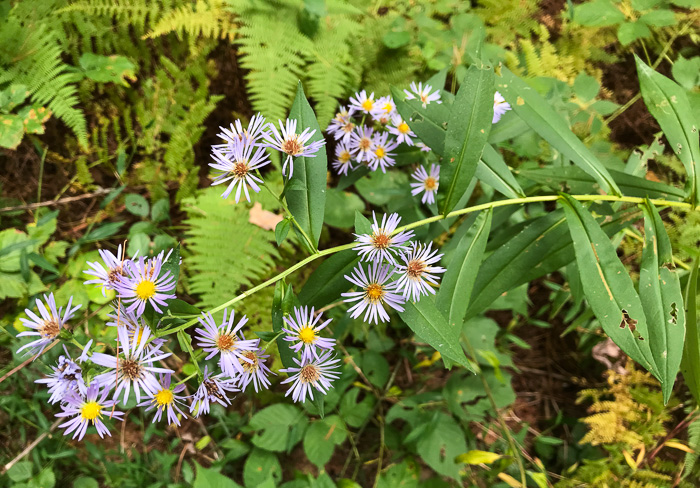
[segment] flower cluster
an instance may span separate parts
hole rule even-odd
[[[298,134],[296,120],[288,119],[284,122],[278,121],[280,130],[272,123],[267,123],[260,113],[252,117],[248,127],[244,129],[240,120],[236,120],[228,129],[221,127],[218,136],[226,142],[212,146],[212,157],[214,161],[208,165],[216,171],[212,185],[228,184],[221,196],[227,199],[235,189],[235,202],[239,203],[242,192],[246,200],[250,202],[249,188],[258,193],[264,183],[258,171],[271,162],[266,148],[276,150],[286,155],[283,165],[283,174],[291,178],[294,170],[294,159],[298,157],[314,157],[325,143],[323,139],[316,141],[310,141],[316,131],[306,128]]]
[[[445,273],[446,269],[436,265],[443,255],[432,249],[432,242],[425,245],[410,241],[414,236],[413,231],[399,230],[400,217],[395,213],[383,216],[380,224],[375,214],[370,234],[355,234],[357,245],[352,249],[357,250],[362,260],[368,262],[366,266],[361,261],[346,279],[357,287],[357,291],[343,293],[346,302],[357,302],[348,310],[352,318],[357,318],[364,312],[364,320],[368,322],[390,321],[385,305],[400,312],[404,310],[403,305],[408,299],[416,302],[424,295],[435,294],[434,286],[438,284],[438,274]]]

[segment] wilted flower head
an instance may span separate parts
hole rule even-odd
[[[374,91],[368,96],[365,90],[363,90],[360,92],[355,94],[355,96],[350,98],[350,107],[353,109],[366,114],[370,114],[373,108],[375,103],[374,96]]]
[[[387,126],[387,130],[392,134],[396,136],[397,143],[405,143],[411,147],[414,143],[412,138],[416,137],[415,133],[411,130],[408,124],[397,114],[393,114],[391,120],[391,125]]]
[[[293,312],[294,318],[292,315],[284,316],[284,321],[287,327],[281,329],[289,335],[284,337],[284,341],[293,342],[290,348],[296,352],[301,351],[301,356],[302,360],[306,359],[317,358],[319,353],[318,349],[325,350],[331,350],[334,346],[336,340],[329,338],[324,338],[319,336],[319,332],[323,329],[333,320],[331,318],[319,324],[322,316],[321,312],[314,317],[314,308],[312,307],[309,314],[309,307],[294,307]]]
[[[339,378],[339,373],[334,369],[338,368],[340,360],[331,356],[331,352],[329,351],[320,357],[310,360],[302,361],[292,358],[298,366],[279,370],[291,375],[281,384],[292,383],[292,385],[285,395],[286,396],[291,394],[294,402],[305,401],[307,396],[313,400],[313,390],[315,389],[325,395],[329,391],[332,386],[332,382]]]
[[[128,268],[128,276],[123,278],[117,286],[119,297],[123,298],[124,303],[128,304],[127,311],[135,311],[136,315],[143,315],[146,303],[150,303],[157,312],[163,312],[158,306],[167,307],[166,300],[176,298],[175,293],[167,293],[174,290],[176,285],[176,278],[168,271],[161,275],[161,270],[164,262],[162,254],[146,260],[143,256],[136,261],[130,262]]]
[[[385,132],[380,134],[376,134],[372,142],[372,147],[369,160],[369,167],[373,172],[380,168],[383,173],[387,173],[385,169],[395,165],[395,159],[391,156],[395,155],[391,151],[397,147],[398,143],[393,140],[388,140],[389,134]]]
[[[64,346],[65,355],[59,356],[58,363],[53,369],[52,373],[46,378],[35,380],[36,383],[46,384],[51,395],[49,402],[52,404],[63,400],[66,394],[71,391],[74,391],[85,396],[87,388],[83,379],[81,367],[73,361]]]
[[[277,129],[271,122],[268,126],[273,133],[264,135],[268,147],[275,149],[288,155],[283,163],[283,175],[286,175],[286,169],[289,164],[289,172],[288,177],[291,178],[293,174],[293,157],[315,157],[317,153],[325,143],[323,139],[309,143],[310,138],[314,135],[316,131],[306,127],[301,134],[296,134],[297,122],[295,119],[287,119],[284,125],[281,120],[278,121],[281,133]]]
[[[243,141],[234,142],[230,151],[226,154],[213,149],[212,156],[215,162],[208,165],[214,169],[220,171],[213,181],[212,186],[230,182],[221,196],[226,199],[236,187],[235,202],[239,202],[242,190],[247,201],[250,201],[248,186],[257,194],[260,190],[258,184],[262,184],[263,180],[254,174],[255,171],[269,163],[268,155],[263,147],[248,145]]]
[[[415,82],[412,82],[410,86],[410,90],[404,90],[407,100],[419,99],[424,108],[433,101],[439,104],[443,102],[440,101],[440,90],[436,89],[432,94],[432,86],[426,84],[424,88],[421,81],[417,86]]]
[[[248,385],[252,382],[256,392],[270,387],[270,382],[267,377],[270,374],[275,374],[264,364],[270,355],[264,355],[258,346],[253,349],[240,351],[242,357],[239,361],[244,371],[237,376],[238,385],[241,391],[245,391]],[[259,340],[257,340],[256,345],[259,345]]]
[[[424,246],[413,242],[411,248],[401,256],[401,263],[397,265],[396,270],[400,275],[397,281],[397,293],[402,291],[404,298],[417,302],[422,295],[435,294],[434,286],[437,286],[439,278],[435,275],[444,273],[447,269],[433,265],[439,262],[443,254],[438,254],[438,249],[432,250],[432,242]]]
[[[350,275],[344,277],[359,288],[359,291],[342,293],[342,296],[347,297],[344,302],[358,302],[348,310],[352,318],[356,318],[365,312],[364,321],[378,323],[379,318],[382,322],[389,321],[389,316],[384,307],[385,304],[398,311],[404,311],[402,306],[405,300],[402,296],[396,293],[397,283],[389,281],[395,270],[389,264],[384,265],[375,260],[369,267],[367,274],[361,262]]]
[[[90,423],[94,425],[101,438],[105,435],[112,436],[102,420],[103,416],[123,420],[123,412],[111,410],[117,401],[107,399],[109,388],[103,388],[100,393],[100,383],[94,380],[87,389],[84,397],[75,391],[69,391],[62,403],[62,411],[55,416],[61,418],[74,417],[58,426],[65,429],[64,436],[74,432],[73,439],[82,440]]]
[[[222,323],[218,327],[212,315],[203,313],[198,322],[205,328],[196,329],[198,345],[209,353],[206,360],[220,354],[219,363],[223,373],[233,378],[244,371],[239,360],[247,361],[241,353],[245,350],[251,350],[257,346],[256,340],[247,340],[239,338],[237,334],[248,320],[245,314],[234,328],[234,310],[230,314],[227,321],[227,310],[225,309]]]
[[[202,382],[195,393],[192,397],[192,402],[190,406],[190,412],[196,419],[203,414],[208,414],[210,410],[210,402],[216,402],[223,406],[230,405],[231,403],[227,396],[226,392],[235,392],[239,391],[235,386],[235,379],[227,378],[222,375],[212,375],[208,372],[208,368],[205,366]]]
[[[81,304],[71,308],[72,300],[71,296],[64,314],[61,316],[63,308],[57,309],[55,299],[52,292],[48,296],[44,294],[45,306],[41,299],[36,299],[36,304],[39,310],[41,317],[37,316],[31,309],[24,309],[29,319],[19,318],[23,325],[33,330],[20,332],[16,337],[33,336],[39,336],[37,339],[19,348],[17,354],[28,347],[32,354],[39,354],[59,335],[61,328],[65,326],[66,322],[71,319],[76,311],[81,308]]]
[[[406,245],[405,243],[411,239],[414,235],[413,231],[402,231],[392,236],[401,220],[397,213],[393,213],[389,215],[384,214],[380,225],[373,213],[372,233],[359,235],[355,234],[358,245],[352,249],[358,250],[361,257],[368,261],[381,262],[383,259],[395,264],[394,255],[402,250]]]
[[[109,251],[102,249],[98,251],[104,263],[94,262],[86,262],[91,269],[83,272],[85,274],[90,275],[96,278],[85,281],[84,284],[97,284],[102,285],[102,292],[105,297],[105,290],[112,289],[116,289],[116,285],[120,283],[122,279],[126,274],[125,268],[131,260],[125,258],[125,251],[120,243],[116,256]]]
[[[498,92],[495,92],[494,97],[494,113],[492,123],[494,124],[498,122],[501,118],[507,111],[511,110],[510,104],[506,102],[502,95]]]
[[[424,192],[420,202],[430,204],[435,203],[435,196],[437,193],[439,185],[439,174],[440,168],[438,165],[432,164],[430,170],[430,174],[427,173],[424,167],[418,167],[411,177],[419,183],[410,183],[412,190],[411,192],[414,196],[422,192]]]
[[[185,390],[185,385],[183,384],[177,386],[171,387],[171,373],[160,374],[159,389],[151,394],[151,398],[137,405],[141,407],[147,407],[146,411],[156,408],[156,412],[153,419],[153,423],[161,420],[163,412],[166,412],[166,416],[168,424],[174,423],[180,427],[180,422],[177,416],[179,414],[186,417],[180,408],[178,404],[184,405],[185,397],[176,394]]]

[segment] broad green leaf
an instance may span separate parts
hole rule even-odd
[[[305,415],[298,409],[292,405],[280,404],[275,404],[265,408],[254,415],[250,420],[249,425],[253,430],[257,431],[251,440],[252,444],[268,451],[274,451],[281,452],[286,450],[291,429],[303,418],[305,421]]]
[[[398,111],[401,116],[409,125],[414,133],[429,147],[439,155],[443,154],[445,141],[445,132],[450,111],[446,104],[431,103],[424,108],[419,100],[405,100],[405,94],[400,90],[395,87],[391,87],[391,93]]]
[[[276,482],[280,482],[282,478],[282,468],[279,461],[274,453],[269,452],[256,447],[250,453],[246,459],[243,470],[243,479],[246,487],[258,487],[267,481],[268,479],[273,478]]]
[[[439,291],[436,297],[436,306],[448,319],[449,327],[461,330],[467,310],[474,283],[482,261],[483,255],[490,230],[493,210],[489,209],[480,214],[468,232],[462,239],[451,259],[449,267],[443,277]]]
[[[672,67],[672,73],[674,78],[681,86],[687,90],[692,90],[695,86],[700,85],[700,56],[697,56],[687,59],[679,55]]]
[[[318,308],[325,306],[332,302],[340,299],[342,293],[348,290],[353,285],[345,279],[344,275],[349,275],[352,270],[358,264],[360,259],[355,251],[348,250],[339,252],[325,260],[311,275],[299,293],[299,299],[301,303]]]
[[[127,80],[136,81],[135,72],[136,67],[127,57],[114,55],[109,56],[99,55],[92,53],[84,53],[79,60],[80,65],[84,72],[85,76],[95,81],[102,83],[106,83],[113,82],[128,87],[129,84]]]
[[[642,207],[645,217],[645,241],[642,257],[639,285],[639,295],[643,305],[649,331],[650,347],[659,370],[664,402],[667,403],[670,398],[683,353],[683,347],[685,336],[685,317],[683,311],[683,299],[679,277],[674,268],[671,244],[662,220],[657,210],[648,199]]]
[[[317,247],[322,229],[325,209],[327,165],[326,149],[324,145],[313,157],[294,157],[294,171],[290,183],[295,180],[303,190],[288,190],[286,197],[291,213],[312,242],[313,246]],[[309,128],[315,132],[308,142],[323,141],[323,136],[313,110],[305,97],[301,82],[299,82],[295,99],[288,118],[297,120],[297,133],[301,133],[304,129]]]
[[[13,114],[2,114],[0,117],[0,147],[3,147],[11,149],[15,149],[20,143],[24,135],[25,130],[23,121],[20,116]]]
[[[286,238],[290,229],[291,221],[287,218],[285,218],[276,225],[275,230],[275,239],[278,246],[282,244]]]
[[[272,328],[275,333],[280,333],[284,325],[283,319],[285,312],[289,313],[290,310],[285,310],[290,300],[285,300],[286,289],[283,281],[278,281],[275,286],[271,311]],[[296,365],[292,359],[295,355],[293,351],[289,348],[289,342],[284,340],[282,336],[277,339],[277,343],[281,361],[285,368],[295,367]]]
[[[148,202],[142,195],[136,194],[128,194],[125,198],[125,209],[134,215],[142,217],[147,217],[149,213],[150,208]]]
[[[666,27],[676,25],[677,21],[674,12],[668,9],[660,9],[645,13],[639,18],[639,21],[654,27]]]
[[[571,193],[589,193],[594,193],[600,188],[593,177],[587,174],[580,168],[573,166],[564,167],[549,167],[519,170],[519,175],[537,182],[545,184],[556,190],[564,190]],[[664,183],[650,180],[622,172],[610,170],[610,173],[626,196],[656,198],[680,201],[684,200],[685,194],[683,190]],[[581,185],[580,189],[576,185]]]
[[[451,110],[444,144],[445,148],[444,160],[441,165],[440,184],[438,191],[438,202],[441,213],[445,215],[453,210],[466,191],[475,173],[492,124],[493,112],[494,73],[491,67],[483,67],[472,65],[463,79]]]
[[[355,212],[364,210],[365,206],[364,202],[354,193],[350,193],[331,188],[327,190],[327,196],[325,214],[324,219],[326,224],[334,227],[343,228],[352,228],[354,223]]]
[[[613,4],[611,0],[593,0],[593,1],[578,5],[574,9],[573,16],[573,20],[581,25],[593,27],[603,27],[617,24],[625,20],[625,15]]]
[[[27,85],[17,84],[13,84],[0,92],[0,112],[8,113],[23,102],[28,97],[30,93],[27,89]]]
[[[488,308],[497,299],[505,293],[523,284],[555,271],[572,262],[575,258],[572,240],[565,224],[565,218],[562,210],[557,210],[542,217],[533,220],[514,236],[509,236],[504,242],[496,244],[495,250],[482,264],[477,277],[467,314],[468,319]],[[638,214],[630,212],[621,212],[608,219],[602,220],[601,227],[609,237],[624,228],[633,224]]]
[[[476,170],[476,177],[504,195],[509,198],[517,198],[525,196],[523,191],[510,169],[499,152],[494,149],[490,144],[485,144],[481,158]]]
[[[336,415],[332,415],[311,424],[304,435],[303,444],[304,451],[308,459],[320,469],[322,469],[332,456],[336,446],[342,443],[347,438],[347,430],[341,418]]]
[[[418,438],[416,449],[421,458],[434,470],[442,476],[447,476],[460,481],[460,465],[455,462],[455,458],[460,454],[465,452],[467,448],[465,437],[459,425],[451,416],[445,413],[439,412],[436,418]]]
[[[620,190],[612,177],[603,165],[573,132],[569,128],[568,122],[552,108],[550,104],[529,85],[503,66],[501,70],[501,78],[497,80],[497,89],[520,117],[547,142],[582,169],[595,178],[606,193],[620,195]]]
[[[620,42],[624,47],[639,39],[650,37],[651,32],[647,25],[641,22],[627,22],[629,23],[624,23],[619,26],[617,35]]]
[[[492,452],[476,450],[472,450],[467,452],[456,457],[455,462],[468,464],[472,465],[485,464],[490,464],[501,458],[502,456],[496,453]]]
[[[689,200],[692,205],[697,205],[700,191],[700,175],[698,175],[698,165],[700,161],[700,148],[696,123],[685,90],[669,79],[653,70],[637,57],[635,56],[640,83],[641,93],[647,107],[659,124],[670,144],[671,148],[684,165],[688,176],[687,187]]]
[[[660,377],[650,346],[650,339],[643,307],[627,270],[621,262],[609,238],[593,217],[579,202],[567,195],[563,195],[560,201],[563,205],[569,230],[573,241],[576,258],[584,293],[591,308],[607,335],[628,355],[643,366],[655,376]]]
[[[700,329],[698,321],[697,308],[697,293],[698,267],[700,260],[696,259],[693,264],[688,280],[685,291],[685,304],[686,338],[684,344],[683,356],[681,364],[681,370],[686,384],[692,395],[695,400],[696,404],[700,402]]]
[[[419,302],[408,301],[405,305],[405,310],[399,314],[403,320],[412,330],[416,334],[448,359],[459,364],[471,371],[475,371],[465,355],[459,340],[459,331],[449,325],[445,316],[439,311],[431,297],[423,297]]]

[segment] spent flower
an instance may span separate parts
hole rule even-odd
[[[81,304],[71,308],[73,296],[70,297],[64,314],[62,307],[57,309],[53,292],[48,295],[44,295],[45,304],[41,299],[36,299],[36,303],[40,316],[36,315],[31,309],[25,309],[25,312],[29,319],[19,318],[23,325],[31,330],[21,332],[17,334],[17,337],[31,336],[38,336],[38,338],[24,345],[17,350],[18,355],[23,349],[28,349],[33,354],[40,354],[45,348],[49,344],[58,337],[61,330],[65,325],[67,321],[71,319],[76,311],[81,308]]]
[[[197,418],[203,414],[207,415],[210,411],[210,406],[211,402],[218,403],[224,407],[231,404],[226,392],[236,392],[240,391],[236,387],[235,380],[224,376],[223,374],[213,375],[208,371],[206,365],[203,374],[203,379],[195,393],[192,396],[192,402],[190,406],[190,414]]]
[[[241,141],[232,144],[232,150],[226,154],[216,150],[211,153],[215,163],[209,163],[210,167],[220,172],[213,181],[212,186],[229,182],[227,187],[221,196],[226,199],[236,187],[235,202],[239,202],[243,190],[246,200],[250,202],[249,187],[257,194],[260,190],[260,185],[264,181],[253,173],[271,162],[263,147],[248,145]]]
[[[293,358],[297,366],[279,370],[288,374],[290,377],[283,381],[282,384],[292,383],[285,396],[291,395],[294,402],[305,401],[308,397],[313,400],[313,393],[314,389],[325,395],[332,387],[332,382],[338,379],[340,375],[336,370],[340,364],[340,359],[333,357],[331,350],[316,358],[304,361]]]

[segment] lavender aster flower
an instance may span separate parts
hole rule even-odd
[[[431,148],[426,145],[425,143],[421,142],[417,142],[415,147],[419,147],[421,152],[431,152]]]
[[[416,138],[416,134],[412,131],[407,123],[402,119],[400,115],[394,114],[391,119],[392,125],[386,126],[389,133],[397,137],[397,143],[404,143],[410,146],[414,145],[412,138]]]
[[[171,388],[171,374],[160,374],[159,389],[151,395],[150,399],[143,402],[137,406],[146,407],[146,411],[156,408],[156,412],[153,419],[153,423],[160,421],[163,413],[165,410],[168,424],[174,423],[179,426],[181,425],[177,415],[178,413],[186,418],[186,416],[177,404],[184,404],[185,396],[176,395],[185,389],[185,385],[182,384]]]
[[[242,359],[239,360],[244,372],[237,376],[238,384],[241,391],[245,391],[248,385],[252,382],[256,392],[269,388],[270,382],[267,377],[270,374],[275,374],[267,367],[265,363],[269,355],[262,354],[260,348],[256,347],[255,349],[241,351]],[[259,339],[255,342],[259,345]]]
[[[498,92],[495,92],[494,97],[494,113],[492,123],[494,124],[498,122],[501,118],[507,111],[511,110],[510,104],[506,102],[502,95]]]
[[[371,111],[371,115],[373,120],[380,123],[380,124],[385,125],[390,121],[392,117],[396,112],[396,107],[391,96],[385,96],[378,99]]]
[[[322,314],[320,313],[314,317],[314,309],[312,306],[310,314],[307,306],[301,308],[297,307],[293,308],[294,318],[290,315],[284,317],[284,321],[287,326],[281,329],[288,334],[283,340],[294,343],[290,348],[298,353],[301,349],[301,359],[304,360],[318,359],[318,349],[332,350],[335,344],[335,339],[319,337],[319,332],[327,326],[333,319],[329,319],[319,324]]]
[[[373,138],[372,149],[369,161],[369,167],[373,172],[380,168],[383,173],[386,173],[386,168],[390,167],[395,165],[395,159],[391,156],[395,155],[391,151],[397,147],[398,143],[392,140],[390,142],[388,139],[389,134],[385,132],[386,133],[378,134]]]
[[[147,326],[141,334],[133,334],[130,340],[127,327],[121,327],[117,330],[119,341],[119,357],[101,353],[92,353],[91,360],[96,364],[118,372],[109,371],[95,377],[94,381],[98,382],[106,387],[111,388],[116,382],[115,400],[124,389],[123,403],[127,403],[132,387],[138,402],[141,402],[141,389],[145,395],[152,395],[160,389],[154,373],[174,373],[171,369],[153,366],[153,363],[169,357],[172,353],[163,353],[160,349],[160,344],[154,347],[147,345],[151,332]]]
[[[208,414],[210,410],[210,403],[215,402],[225,407],[231,403],[225,392],[236,392],[240,391],[235,387],[235,380],[228,378],[224,378],[221,374],[214,376],[209,373],[205,365],[203,380],[195,393],[192,397],[192,402],[190,406],[190,412],[196,418],[203,414]]]
[[[335,369],[339,366],[340,359],[331,356],[331,351],[328,351],[319,358],[301,362],[295,358],[293,358],[295,362],[299,367],[293,367],[279,370],[292,375],[281,383],[293,383],[285,396],[292,394],[293,402],[304,401],[308,397],[313,400],[313,390],[315,389],[325,395],[332,387],[332,382],[338,379],[340,375]]]
[[[350,137],[349,148],[359,163],[360,162],[370,159],[373,142],[373,129],[369,127],[362,125],[353,132]]]
[[[204,328],[196,329],[198,345],[210,354],[204,359],[210,359],[218,354],[220,355],[219,364],[224,373],[233,379],[237,374],[245,372],[239,360],[247,361],[241,353],[245,350],[251,350],[257,347],[257,341],[238,338],[237,333],[248,321],[245,314],[234,328],[234,310],[230,314],[227,321],[227,310],[225,309],[222,323],[218,327],[211,314],[203,313],[199,320]]]
[[[332,164],[333,170],[334,168],[339,175],[347,175],[349,170],[353,170],[352,163],[352,155],[348,147],[345,142],[342,141],[337,144],[335,151],[336,159]]]
[[[383,265],[376,261],[369,266],[369,273],[366,273],[362,264],[358,265],[349,276],[344,277],[363,291],[358,291],[343,293],[342,296],[347,297],[344,302],[358,302],[348,310],[352,318],[356,318],[365,311],[364,321],[378,323],[378,318],[384,322],[389,321],[389,316],[384,307],[385,304],[398,311],[404,311],[402,306],[405,300],[402,296],[396,293],[397,283],[389,281],[394,272],[393,268],[389,265]]]
[[[64,314],[61,316],[63,309],[62,307],[57,310],[54,296],[52,292],[48,296],[44,295],[45,304],[39,299],[36,300],[36,304],[39,310],[41,317],[37,316],[31,309],[24,309],[29,319],[20,318],[23,325],[33,330],[20,332],[16,337],[33,336],[38,336],[39,338],[19,348],[17,354],[28,347],[32,354],[40,354],[45,348],[49,344],[59,335],[61,329],[73,316],[76,311],[81,308],[81,304],[71,308],[72,300],[72,296],[69,300]]]
[[[375,103],[374,98],[374,91],[368,96],[365,90],[363,90],[360,92],[355,94],[355,97],[350,98],[350,108],[366,114],[370,114],[373,108]]]
[[[358,250],[361,257],[367,261],[380,262],[385,259],[391,263],[395,263],[394,255],[405,248],[406,244],[414,235],[413,231],[402,231],[393,235],[401,219],[396,212],[390,215],[384,214],[382,218],[381,225],[378,224],[375,213],[373,214],[372,234],[355,234],[358,245],[352,250]]]
[[[64,436],[74,432],[72,439],[82,440],[90,423],[94,425],[101,438],[105,435],[112,436],[102,420],[103,415],[123,421],[123,412],[111,410],[117,401],[107,399],[110,390],[106,387],[100,392],[100,383],[94,380],[87,389],[84,398],[74,391],[70,391],[66,396],[62,405],[62,411],[55,416],[61,418],[74,417],[58,426],[65,429]]]
[[[252,117],[246,129],[243,128],[240,118],[230,124],[230,130],[220,126],[221,131],[217,136],[226,141],[226,143],[212,146],[212,149],[225,153],[232,151],[234,146],[241,142],[248,146],[259,145],[259,141],[264,135],[264,131],[266,124],[264,117],[259,113]]]
[[[84,284],[97,284],[102,285],[102,294],[106,297],[105,290],[116,289],[116,285],[120,283],[123,277],[126,276],[125,267],[130,260],[125,258],[125,251],[119,244],[116,256],[109,251],[102,249],[98,251],[103,261],[106,268],[100,262],[86,262],[91,269],[83,272],[85,274],[90,275],[96,278],[85,281]]]
[[[439,104],[443,102],[440,101],[440,90],[436,88],[435,92],[431,93],[432,89],[432,86],[427,84],[423,87],[422,83],[417,84],[413,81],[410,86],[410,90],[404,90],[406,96],[406,100],[410,100],[419,99],[422,103],[423,108],[426,108],[428,104],[434,101]]]
[[[306,127],[301,134],[296,134],[297,122],[295,119],[287,119],[285,125],[279,119],[280,133],[272,122],[268,125],[273,134],[265,134],[264,137],[267,142],[267,146],[287,154],[283,167],[283,175],[285,175],[291,178],[293,174],[293,157],[315,157],[317,153],[325,143],[323,139],[309,143],[310,138],[314,135],[316,131]],[[286,175],[286,170],[288,164],[290,174]]]
[[[339,111],[329,125],[327,129],[328,134],[334,135],[335,140],[341,140],[347,143],[355,127],[355,125],[351,119],[354,109],[349,110],[346,108],[341,106]]]
[[[249,187],[257,194],[260,190],[258,183],[262,184],[263,180],[252,172],[270,163],[264,147],[257,147],[253,155],[254,146],[246,144],[244,140],[232,144],[231,151],[225,154],[217,150],[213,150],[212,156],[215,162],[208,165],[221,173],[212,181],[213,186],[231,181],[221,196],[226,199],[237,186],[234,202],[238,203],[243,189],[246,200],[250,202]]]
[[[439,249],[431,250],[432,242],[425,245],[413,243],[410,250],[402,255],[403,264],[397,265],[396,270],[400,275],[399,279],[396,281],[397,285],[396,292],[402,292],[405,299],[410,299],[416,303],[422,295],[435,294],[434,286],[438,284],[438,278],[435,274],[444,273],[447,269],[433,265],[439,262],[443,254],[437,254]]]
[[[134,311],[139,316],[144,313],[146,303],[150,303],[157,312],[162,312],[159,306],[168,307],[166,300],[176,298],[175,293],[167,293],[175,290],[176,280],[167,270],[163,275],[160,275],[163,263],[162,254],[146,261],[143,256],[137,261],[130,262],[128,268],[128,275],[117,286],[117,291],[126,304],[131,304],[127,307],[127,311]]]
[[[435,203],[435,196],[437,193],[439,185],[439,174],[440,168],[438,165],[432,164],[429,175],[421,165],[412,175],[412,178],[419,182],[417,183],[410,183],[412,190],[411,192],[414,196],[422,192],[425,192],[421,199],[421,202],[430,204]]]
[[[80,366],[72,360],[64,345],[65,355],[59,357],[57,365],[53,368],[53,372],[46,378],[36,380],[35,383],[46,384],[51,395],[49,403],[53,404],[63,400],[66,395],[71,391],[75,391],[84,396],[87,389],[82,376],[82,370]]]

